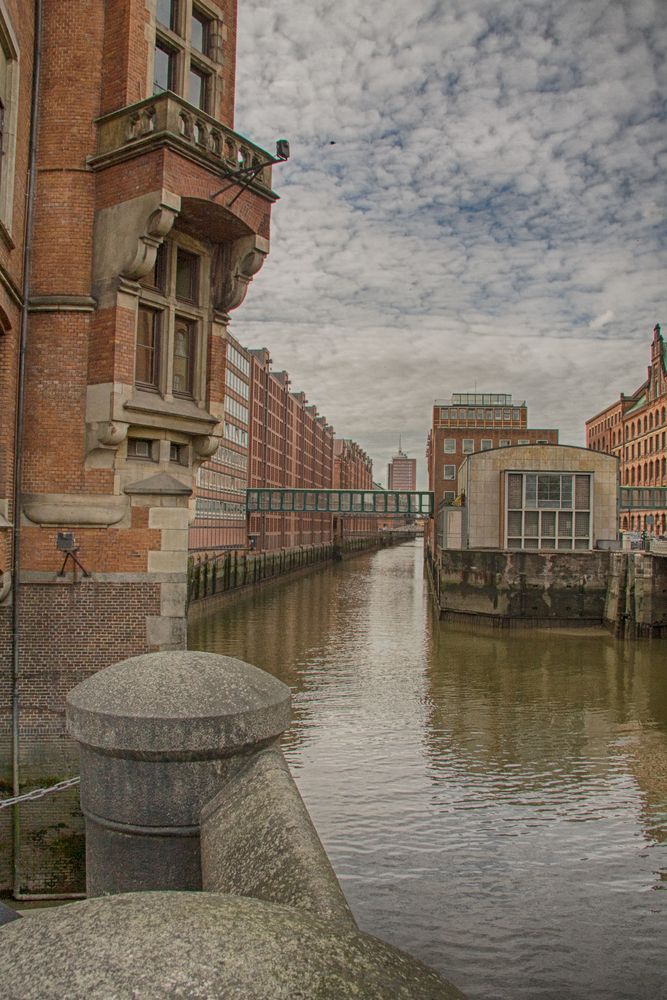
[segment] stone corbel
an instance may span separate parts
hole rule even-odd
[[[150,216],[146,222],[145,231],[139,235],[134,254],[122,270],[122,275],[127,278],[137,280],[148,274],[154,268],[158,248],[170,231],[178,214],[172,206],[162,203]]]
[[[181,209],[181,198],[163,188],[98,211],[95,219],[93,292],[100,308],[115,305],[119,282],[135,282],[149,273],[154,266],[158,248],[170,231]]]
[[[125,441],[129,427],[129,423],[116,421],[95,421],[87,425],[86,455],[100,449],[114,451]]]
[[[206,461],[216,452],[221,440],[220,436],[210,435],[198,435],[192,439],[193,455],[193,467],[195,469]]]
[[[249,285],[253,278],[260,270],[269,251],[269,244],[267,240],[257,235],[251,235],[220,245],[215,271],[216,309],[226,314],[241,305],[245,298]]]

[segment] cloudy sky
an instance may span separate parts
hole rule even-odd
[[[645,376],[652,326],[667,319],[665,224],[667,148],[667,5],[661,0],[291,0],[240,0],[236,129],[271,151],[278,137],[289,138],[293,157],[274,171],[274,186],[282,198],[273,209],[272,253],[234,320],[234,335],[250,346],[269,346],[276,369],[287,368],[294,389],[302,389],[342,436],[355,438],[374,459],[375,475],[383,482],[400,433],[424,480],[424,445],[433,401],[460,391],[504,391],[528,402],[531,427],[559,427],[563,442],[582,444],[584,421],[623,391],[632,392]]]

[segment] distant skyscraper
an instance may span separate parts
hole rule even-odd
[[[394,455],[388,466],[388,490],[414,491],[416,488],[416,459],[410,458],[402,451],[400,439],[398,453]]]

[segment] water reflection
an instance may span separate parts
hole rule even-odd
[[[252,592],[192,626],[189,644],[242,657],[276,674],[294,689],[295,720],[284,742],[290,764],[362,927],[410,950],[443,971],[474,998],[655,998],[667,994],[667,981],[661,957],[667,925],[664,885],[667,814],[667,657],[659,641],[621,644],[602,633],[473,633],[442,624],[433,616],[423,583],[421,546],[408,544]]]

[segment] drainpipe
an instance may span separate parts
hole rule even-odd
[[[20,795],[19,750],[19,695],[18,684],[20,668],[20,633],[19,616],[20,594],[19,576],[20,566],[20,512],[21,508],[22,452],[25,400],[25,362],[28,334],[32,234],[33,236],[40,68],[41,64],[41,40],[42,0],[35,0],[35,13],[29,162],[27,183],[24,234],[22,305],[20,326],[14,449],[13,519],[12,540],[12,663],[11,688],[12,716],[12,779],[14,796]],[[13,805],[12,810],[12,852],[14,897],[19,898],[20,879],[18,862],[20,834],[19,819],[20,805]]]

